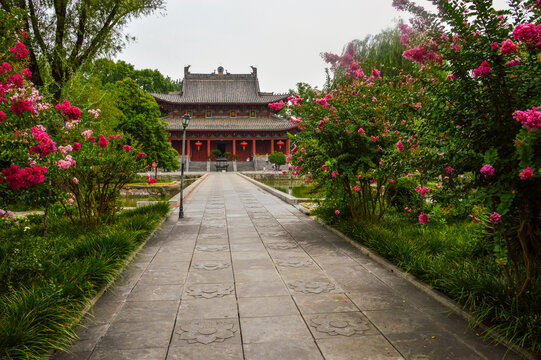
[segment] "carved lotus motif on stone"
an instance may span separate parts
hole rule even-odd
[[[186,294],[198,298],[203,298],[208,299],[216,297],[222,297],[231,294],[233,290],[233,286],[230,286],[222,284],[200,284],[189,287]]]
[[[316,328],[318,332],[326,333],[330,335],[336,335],[351,336],[355,334],[361,334],[370,329],[368,322],[361,319],[356,319],[340,316],[322,316],[311,319],[310,325]]]
[[[200,251],[214,252],[219,251],[223,251],[227,250],[227,246],[225,245],[198,245],[200,246],[196,246],[196,249]]]
[[[270,243],[266,246],[270,249],[273,249],[284,250],[296,248],[299,245],[292,243],[288,243],[285,242],[281,243]]]
[[[222,342],[226,339],[233,337],[237,330],[233,322],[223,321],[204,320],[200,321],[196,321],[180,325],[180,329],[175,333],[179,334],[181,339],[185,340],[189,343],[194,343],[198,342],[204,344],[209,344],[213,342]]]
[[[329,292],[335,289],[335,285],[331,283],[327,282],[305,281],[295,281],[288,286],[295,291],[305,293],[314,293],[318,294],[320,293]]]
[[[229,264],[225,262],[221,261],[210,261],[206,262],[203,262],[196,264],[193,265],[195,269],[202,270],[208,270],[208,271],[224,269],[230,266],[229,265]]]
[[[309,260],[286,259],[285,259],[277,259],[276,261],[277,265],[287,267],[294,267],[296,268],[311,265],[313,264],[313,262]]]

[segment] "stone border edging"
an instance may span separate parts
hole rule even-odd
[[[324,223],[322,219],[316,217],[315,221],[323,227],[339,236],[358,249],[365,255],[368,256],[380,265],[401,277],[420,290],[470,323],[473,318],[471,314],[462,308],[453,300],[416,278],[415,276],[404,271],[376,253],[331,226]],[[529,360],[535,360],[539,358],[530,353],[526,350],[516,345],[509,343],[503,336],[496,332],[490,331],[487,336],[499,343],[505,345],[511,351]],[[481,324],[477,325],[484,331],[488,331],[488,326]]]
[[[200,183],[207,179],[210,174],[209,173],[205,173],[201,176],[195,181],[183,190],[187,194],[184,196],[184,200],[185,199],[190,195],[192,191],[200,185]],[[168,200],[170,206],[175,206],[179,205],[180,197],[180,192],[179,192]]]

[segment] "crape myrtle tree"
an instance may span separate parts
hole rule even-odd
[[[431,0],[438,9],[438,14],[429,13],[409,0],[394,0],[393,4],[397,9],[407,11],[414,15],[409,24],[401,24],[402,41],[408,48],[403,55],[418,65],[421,77],[425,79],[426,95],[434,100],[421,110],[429,120],[432,131],[446,134],[455,149],[461,149],[447,158],[450,166],[460,173],[469,172],[474,175],[475,185],[491,215],[486,223],[495,244],[496,260],[506,274],[510,288],[515,288],[518,299],[525,295],[541,263],[541,231],[540,227],[541,191],[541,132],[541,64],[539,60],[541,53],[541,2],[537,0],[522,1],[510,0],[508,10],[495,10],[490,0]]]
[[[0,43],[0,221],[0,226],[15,220],[6,209],[15,201],[46,203],[44,238],[47,233],[47,205],[58,200],[62,203],[73,222],[88,226],[94,226],[113,221],[117,210],[115,203],[121,188],[142,166],[142,160],[146,155],[125,142],[127,138],[121,134],[93,134],[93,130],[86,128],[90,118],[99,118],[99,110],[83,111],[66,100],[54,105],[46,102],[30,79],[31,73],[27,66],[28,50],[22,40],[25,35],[24,31],[18,32],[14,30],[6,32],[11,39],[12,47],[4,37]],[[1,23],[14,29],[21,25],[16,18],[0,9]]]
[[[127,23],[132,19],[151,14],[164,8],[165,0],[103,0],[97,1],[77,0],[44,1],[30,0],[1,0],[1,7],[5,10],[21,9],[25,10],[23,15],[25,30],[29,36],[23,41],[29,52],[30,63],[29,67],[32,73],[32,81],[39,86],[45,84],[50,85],[50,89],[56,100],[60,99],[63,87],[81,66],[101,55],[112,55],[118,52],[130,38],[123,31]]]
[[[318,188],[324,191],[327,205],[334,206],[335,215],[350,216],[355,220],[376,221],[382,218],[395,193],[397,181],[414,173],[419,168],[417,160],[427,149],[422,140],[418,138],[416,129],[424,120],[418,115],[424,98],[412,76],[403,74],[383,78],[379,69],[367,66],[363,69],[356,54],[355,45],[351,42],[343,56],[325,53],[325,58],[336,75],[326,91],[321,92],[301,83],[286,103],[280,102],[269,105],[274,109],[278,109],[302,130],[294,136],[295,145],[290,159],[293,173],[302,176],[316,183]],[[419,216],[424,220],[426,215],[421,212]]]

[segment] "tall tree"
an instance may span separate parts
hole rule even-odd
[[[56,99],[60,98],[62,89],[64,85],[82,65],[98,56],[115,54],[125,45],[129,38],[123,31],[127,23],[132,19],[151,14],[157,10],[164,9],[165,0],[56,0],[52,1],[30,0],[2,0],[0,4],[4,10],[22,9],[26,10],[25,21],[26,30],[29,35],[26,45],[29,51],[34,84],[41,85],[50,80],[51,91]]]
[[[159,107],[154,98],[148,93],[142,90],[134,80],[127,78],[116,83],[116,95],[117,105],[124,115],[119,123],[118,128],[132,135],[134,139],[140,142],[144,151],[147,155],[147,161],[149,165],[154,161],[167,170],[177,170],[179,162],[177,158],[178,154],[176,150],[172,148],[168,140],[167,123],[161,119],[161,115]]]
[[[87,74],[99,77],[103,85],[114,84],[118,81],[128,78],[133,79],[144,90],[149,92],[166,93],[172,91],[180,91],[181,87],[181,80],[172,80],[169,76],[165,76],[156,69],[145,69],[139,70],[135,69],[133,65],[121,60],[115,61],[105,58],[101,58],[94,61],[85,71]]]

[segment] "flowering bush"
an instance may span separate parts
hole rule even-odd
[[[303,131],[294,136],[295,147],[291,150],[292,173],[305,176],[308,180],[317,183],[319,188],[325,189],[325,196],[330,208],[336,206],[354,218],[373,221],[381,218],[396,193],[395,180],[419,169],[418,158],[424,150],[415,130],[417,124],[422,121],[418,115],[423,98],[411,76],[402,75],[391,78],[382,78],[379,69],[366,69],[370,75],[366,75],[360,64],[355,59],[355,51],[351,43],[343,56],[325,54],[336,74],[336,82],[324,93],[305,86],[299,86],[298,93],[294,95],[287,105],[281,104],[283,113]]]
[[[447,158],[452,166],[462,173],[469,172],[473,174],[479,197],[495,216],[490,219],[499,224],[498,231],[493,232],[495,244],[499,244],[499,238],[505,239],[506,245],[498,248],[510,248],[509,258],[513,264],[514,278],[508,277],[519,298],[525,294],[537,267],[541,264],[540,220],[541,200],[539,177],[541,143],[538,129],[541,125],[539,86],[539,54],[541,43],[540,9],[538,1],[510,1],[511,11],[495,11],[490,0],[464,1],[432,1],[438,8],[438,14],[432,14],[408,0],[393,0],[395,8],[412,12],[411,26],[403,24],[401,28],[404,42],[410,48],[403,55],[418,63],[421,77],[426,85],[426,96],[432,99],[423,110],[423,115],[430,120],[430,132],[446,134]],[[411,53],[427,47],[430,43],[430,61],[426,60],[428,55],[412,57]],[[525,277],[517,271],[521,268],[515,260],[522,255]],[[507,271],[507,261],[497,261]]]
[[[92,110],[84,115],[80,109],[65,101],[53,107],[42,99],[38,91],[28,79],[30,73],[24,63],[28,54],[23,43],[19,41],[5,53],[0,50],[0,152],[2,156],[0,160],[0,206],[4,207],[14,200],[22,201],[41,200],[48,203],[59,198],[67,198],[63,203],[66,207],[67,212],[73,221],[88,226],[112,221],[116,211],[115,202],[121,188],[139,167],[139,159],[145,155],[126,143],[127,138],[120,135],[111,135],[107,138],[101,133],[97,143],[92,130],[81,130],[90,119],[99,116],[99,110]]]

